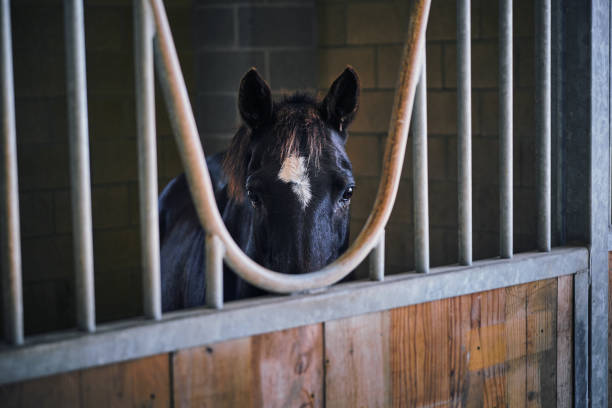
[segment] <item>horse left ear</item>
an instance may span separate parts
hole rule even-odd
[[[358,109],[360,88],[358,75],[352,67],[348,66],[337,79],[333,82],[327,95],[322,102],[322,113],[328,123],[342,134],[344,134],[349,125],[353,120]]]
[[[239,93],[239,108],[240,114],[245,124],[254,129],[268,121],[272,113],[272,101],[270,88],[253,67],[244,76],[241,81]]]

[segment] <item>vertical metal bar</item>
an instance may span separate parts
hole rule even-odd
[[[551,0],[537,0],[535,13],[536,19],[536,45],[535,52],[536,86],[535,100],[536,114],[536,132],[537,144],[536,148],[538,209],[537,228],[537,243],[539,251],[551,251],[551,245]]]
[[[500,187],[500,253],[502,258],[511,258],[513,254],[513,92],[513,86],[512,69],[513,65],[512,52],[513,45],[512,32],[512,0],[500,0],[499,7],[499,103],[500,114],[499,119],[499,143]]]
[[[425,40],[421,50],[422,56],[422,64],[420,76],[416,91],[413,111],[412,134],[413,188],[414,212],[414,235],[415,269],[418,273],[429,273],[429,227],[428,204],[428,185],[427,115],[427,104],[426,59]]]
[[[222,241],[217,236],[206,233],[206,306],[217,309],[222,309],[224,300],[223,297],[223,254],[224,250]]]
[[[23,344],[23,315],[21,261],[20,230],[17,161],[16,134],[14,96],[10,4],[9,0],[2,0],[1,10],[2,74],[1,82],[2,92],[2,160],[0,185],[1,189],[0,196],[2,203],[0,218],[1,226],[0,231],[0,254],[2,261],[3,292],[5,335],[7,341],[13,344]]]
[[[369,276],[370,280],[377,281],[384,281],[385,255],[385,230],[383,229],[379,238],[378,244],[374,247],[369,256]]]
[[[142,246],[143,292],[144,312],[146,317],[154,319],[161,319],[161,294],[159,232],[157,195],[158,191],[157,180],[157,167],[154,78],[153,51],[154,22],[148,0],[134,0],[136,91],[136,105],[138,137],[139,185],[140,207],[140,225]]]
[[[457,0],[457,80],[458,130],[458,233],[458,261],[460,265],[472,265],[472,153],[472,124],[471,120],[472,110],[471,83],[471,27],[470,0]]]
[[[72,203],[73,238],[76,278],[77,316],[77,324],[80,329],[90,332],[95,331],[95,306],[94,295],[93,250],[89,150],[86,81],[85,48],[83,7],[82,0],[64,0],[65,20],[68,109],[70,144],[71,197]]]

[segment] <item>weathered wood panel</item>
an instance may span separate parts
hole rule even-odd
[[[146,407],[261,407],[390,407],[521,407],[572,406],[573,296],[573,276],[543,281],[338,320],[183,350],[172,353],[0,387],[1,406],[18,407],[36,407],[40,406],[63,407],[141,406]]]
[[[173,390],[175,407],[313,407],[323,406],[323,324],[317,324],[200,347],[178,351],[173,358]]]
[[[566,353],[571,346],[571,304],[571,276],[559,286],[555,279],[396,309],[386,312],[329,322],[325,326],[325,345],[328,361],[326,375],[326,401],[331,406],[394,406],[427,407],[434,406],[498,407],[552,406],[558,400],[566,405],[571,399],[571,387],[567,387],[571,377],[571,358]],[[350,352],[359,348],[366,349],[366,355],[355,356]],[[388,314],[388,331],[384,330],[386,320]],[[558,340],[558,330],[564,337]],[[558,371],[562,381],[557,383]],[[376,351],[389,349],[388,353]]]
[[[0,400],[3,406],[20,408],[39,407],[78,407],[85,408],[108,407],[170,407],[170,375],[168,359],[168,355],[164,354],[147,358],[58,375],[0,387]]]

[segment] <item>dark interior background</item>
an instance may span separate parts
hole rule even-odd
[[[174,0],[165,2],[205,152],[209,154],[225,149],[239,124],[236,102],[239,80],[248,68],[255,65],[271,86],[276,97],[299,89],[322,94],[348,63],[358,69],[362,87],[361,107],[347,144],[357,181],[352,210],[353,237],[368,216],[377,187],[401,54],[406,17],[405,1],[285,0],[250,1]],[[20,0],[12,5],[25,319],[26,334],[75,327],[75,312],[67,126],[63,13],[62,0]],[[85,14],[94,237],[96,311],[98,323],[142,314],[141,275],[134,92],[133,19],[131,2],[123,0],[85,0]],[[456,45],[456,0],[433,0],[427,35],[430,233],[431,266],[457,262]],[[472,0],[474,256],[479,259],[497,256],[499,244],[497,89],[497,1]],[[533,41],[533,3],[527,0],[515,1],[514,102],[514,245],[517,252],[535,248]],[[386,256],[388,274],[413,269],[411,160],[408,152],[397,202],[387,231]],[[160,190],[182,170],[165,112],[165,105],[157,89],[158,170]]]

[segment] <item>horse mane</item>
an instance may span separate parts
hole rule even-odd
[[[320,157],[327,134],[316,99],[310,95],[302,93],[295,93],[274,104],[271,118],[272,132],[275,137],[275,143],[267,148],[272,157],[278,157],[280,164],[286,158],[292,155],[299,155],[303,151],[308,151],[308,163],[313,162],[317,170],[320,164]],[[253,130],[243,124],[234,136],[226,153],[223,164],[223,168],[228,184],[228,197],[241,203],[245,196],[244,185],[246,181],[247,167],[250,159]]]

